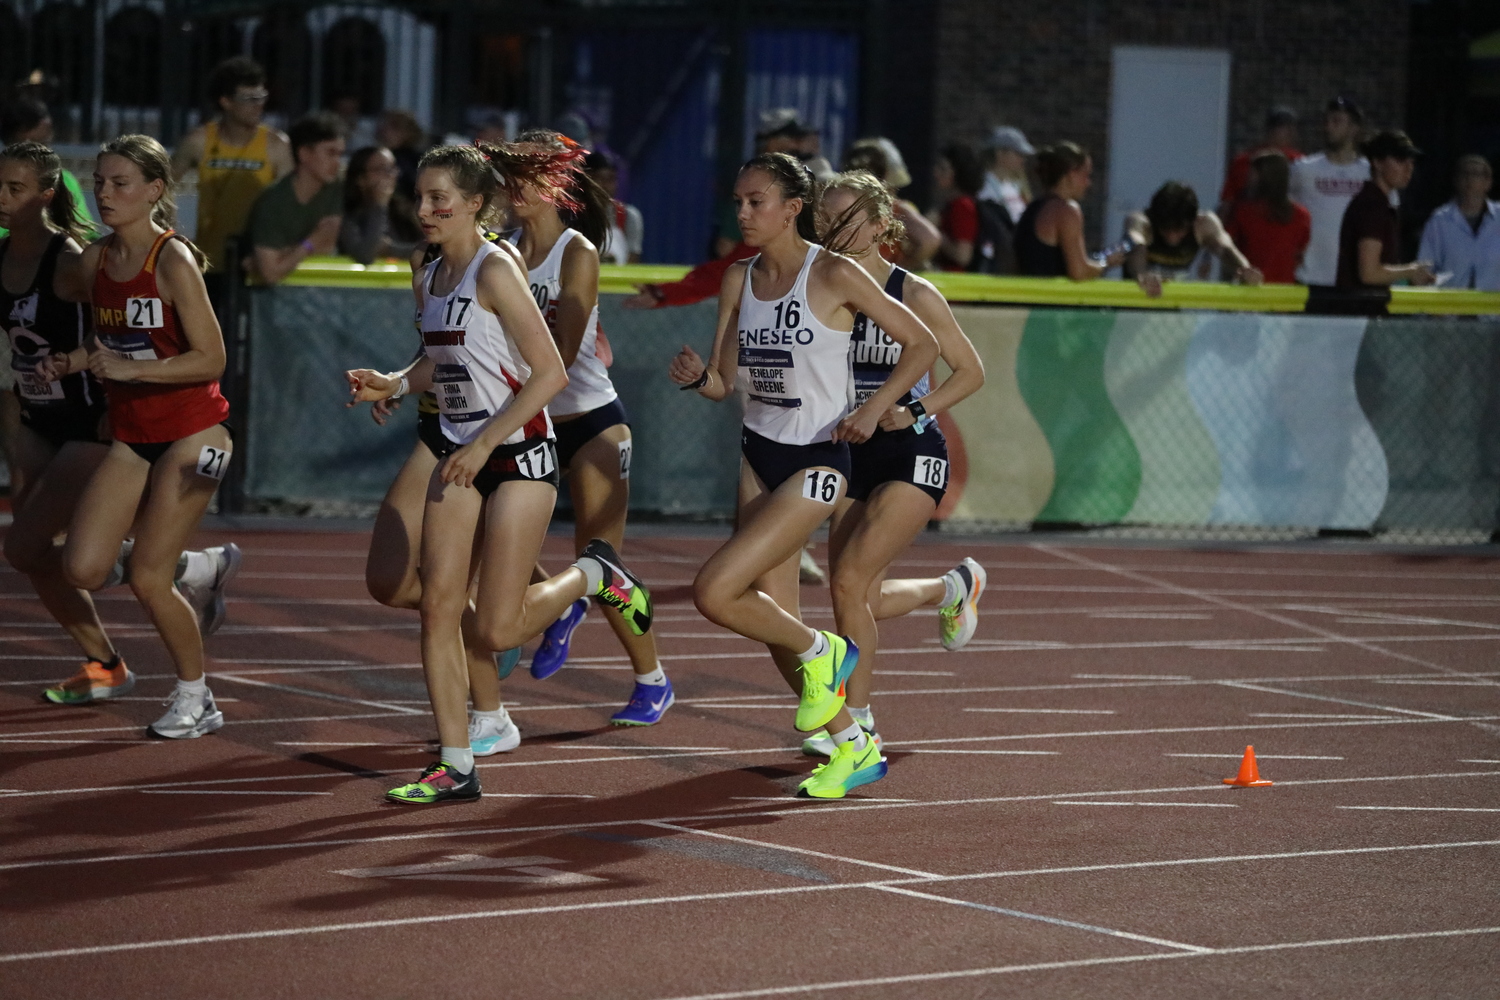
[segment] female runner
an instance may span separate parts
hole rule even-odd
[[[465,711],[471,685],[460,623],[467,605],[477,557],[476,628],[484,649],[510,649],[537,634],[571,604],[590,593],[621,610],[634,631],[643,632],[650,626],[651,603],[645,587],[623,569],[608,542],[593,540],[572,567],[557,576],[528,586],[552,513],[558,480],[556,453],[545,405],[567,382],[565,368],[527,286],[525,273],[510,254],[485,240],[479,225],[491,215],[498,194],[528,182],[549,197],[566,202],[566,185],[578,155],[533,146],[485,145],[478,147],[441,147],[424,154],[418,178],[419,218],[427,241],[440,245],[443,254],[413,278],[426,356],[405,376],[394,377],[365,369],[348,373],[355,401],[384,399],[432,387],[438,392],[444,456],[429,482],[422,526],[420,567],[423,664],[442,754],[417,780],[387,792],[392,801],[420,804],[478,799],[482,791],[468,741]]]
[[[164,641],[179,679],[167,711],[147,732],[167,738],[193,738],[221,728],[224,722],[204,679],[202,638],[196,613],[173,584],[178,562],[223,476],[232,451],[227,404],[217,385],[225,363],[223,339],[202,279],[202,253],[170,228],[175,216],[169,155],[153,137],[129,134],[107,144],[98,156],[94,186],[101,219],[114,233],[92,244],[64,277],[69,295],[92,301],[96,346],[52,355],[37,368],[47,378],[59,381],[86,369],[105,384],[113,442],[79,498],[62,555],[65,578],[72,586],[92,591],[104,583],[133,524],[134,545],[129,558],[130,586]]]
[[[869,703],[878,633],[875,621],[900,616],[922,605],[939,604],[940,639],[950,651],[966,645],[977,624],[977,604],[986,581],[984,570],[970,558],[941,578],[929,580],[883,580],[889,565],[928,523],[945,494],[948,476],[948,449],[934,417],[980,389],[984,381],[983,363],[939,292],[927,281],[889,263],[878,251],[902,238],[888,190],[872,175],[859,170],[831,177],[820,195],[819,224],[826,248],[852,256],[891,297],[906,304],[936,335],[940,355],[952,374],[933,390],[927,373],[880,418],[879,426],[866,442],[850,444],[852,471],[848,491],[836,510],[829,536],[835,618],[862,652],[848,686],[847,712],[879,743]],[[862,313],[854,321],[852,365],[857,403],[866,400],[890,378],[903,350]],[[825,732],[804,742],[804,752],[831,755],[834,746]]]
[[[581,206],[565,218],[556,205],[530,185],[522,185],[511,205],[511,221],[521,224],[518,246],[528,269],[531,292],[549,325],[568,371],[569,383],[548,405],[557,435],[559,468],[567,475],[575,519],[575,549],[580,555],[591,538],[604,538],[617,548],[622,547],[628,504],[632,440],[628,417],[597,350],[599,339],[598,298],[599,248],[607,237],[613,212],[612,199],[586,172],[578,170],[570,193]],[[606,607],[605,616],[631,660],[636,682],[629,703],[610,718],[615,725],[653,725],[674,702],[674,691],[658,660],[653,635],[636,635],[617,613]],[[587,614],[588,602],[580,599],[548,627],[530,665],[534,677],[545,678],[564,666],[572,634]],[[558,149],[577,148],[551,130],[531,130],[519,138]],[[480,685],[476,682],[475,704],[481,704]],[[474,679],[490,684],[487,671]]]
[[[721,289],[718,328],[709,365],[687,346],[670,365],[671,379],[717,401],[728,397],[743,370],[748,392],[742,441],[741,502],[735,533],[702,567],[694,583],[695,603],[708,620],[768,645],[784,677],[800,697],[794,726],[805,733],[827,726],[835,745],[831,761],[818,767],[799,789],[809,796],[832,798],[884,776],[886,768],[878,748],[844,710],[845,686],[858,661],[858,647],[841,636],[808,628],[794,616],[799,551],[814,530],[832,514],[850,476],[849,442],[867,441],[884,413],[921,377],[938,354],[934,336],[907,308],[886,295],[857,264],[815,245],[813,179],[806,167],[784,153],[754,156],[741,170],[734,191],[742,234],[760,254],[728,270]],[[854,316],[860,312],[873,319],[903,351],[888,380],[851,413],[852,386],[848,358]]]

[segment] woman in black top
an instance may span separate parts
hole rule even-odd
[[[1091,187],[1092,159],[1085,150],[1072,142],[1061,142],[1038,151],[1036,158],[1038,177],[1047,193],[1030,204],[1017,224],[1015,235],[1015,249],[1019,274],[1037,277],[1068,277],[1076,281],[1094,280],[1124,259],[1125,250],[1115,249],[1102,262],[1089,256],[1084,241],[1082,212],[1078,202]]]

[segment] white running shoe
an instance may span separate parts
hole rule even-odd
[[[801,551],[799,565],[799,582],[806,584],[822,584],[826,582],[826,575],[823,569],[819,566],[810,552],[805,548]]]
[[[228,584],[240,570],[243,555],[240,549],[234,542],[204,550],[204,554],[210,558],[215,566],[212,579],[200,583],[189,583],[186,579],[179,581],[178,588],[198,615],[201,634],[205,638],[216,632],[225,621],[227,614],[224,592]]]
[[[174,739],[186,739],[195,738],[222,728],[224,721],[223,713],[218,710],[211,691],[206,690],[201,696],[178,686],[167,700],[169,707],[166,713],[148,727],[148,733],[160,737]]]
[[[802,744],[802,753],[807,756],[814,757],[818,756],[831,758],[834,752],[835,744],[830,734],[824,729],[810,735]],[[874,741],[878,749],[883,750],[883,742],[879,734],[869,729],[864,729],[867,736]]]
[[[953,651],[959,650],[969,642],[977,628],[978,620],[977,606],[987,582],[987,575],[983,567],[971,558],[966,558],[944,577],[954,580],[958,595],[953,604],[939,609],[939,619],[941,643],[946,650]]]
[[[470,747],[475,757],[488,756],[517,749],[521,741],[521,736],[517,727],[507,714],[502,724],[486,717],[470,715],[468,732]]]

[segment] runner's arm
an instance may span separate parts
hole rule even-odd
[[[947,302],[931,283],[914,275],[908,275],[905,300],[913,312],[933,333],[937,341],[940,357],[950,369],[950,375],[920,400],[927,415],[934,415],[946,411],[981,388],[985,377],[983,363],[972,343],[958,324]],[[897,430],[914,425],[916,420],[905,407],[895,406],[884,412],[879,425],[888,430]]]

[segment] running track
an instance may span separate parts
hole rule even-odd
[[[891,765],[890,778],[831,804],[789,797],[813,763],[794,750],[790,699],[761,650],[697,617],[687,587],[713,539],[678,531],[633,539],[626,553],[658,594],[657,634],[680,701],[660,727],[618,732],[605,721],[628,692],[629,672],[597,612],[580,631],[574,664],[545,683],[517,671],[506,693],[526,740],[515,753],[482,761],[483,801],[425,810],[383,804],[382,792],[432,759],[414,615],[376,607],[363,592],[364,533],[238,531],[246,556],[225,627],[210,643],[212,685],[230,722],[218,735],[175,744],[141,737],[171,685],[162,654],[127,591],[103,594],[103,614],[141,680],[132,699],[90,709],[43,705],[38,687],[73,670],[73,655],[14,572],[0,573],[0,799],[0,969],[6,997],[647,998],[802,996],[863,998],[1054,997],[1473,997],[1494,995],[1500,969],[1500,567],[1489,550],[1404,554],[1366,547],[1247,549],[1109,547],[1071,540],[922,540],[901,571],[934,576],[967,552],[988,565],[991,583],[977,640],[961,654],[942,652],[931,613],[887,624],[876,710]],[[1226,788],[1246,743],[1254,743],[1271,789]],[[803,588],[808,620],[829,622],[827,593]],[[547,543],[559,566],[566,542]]]

